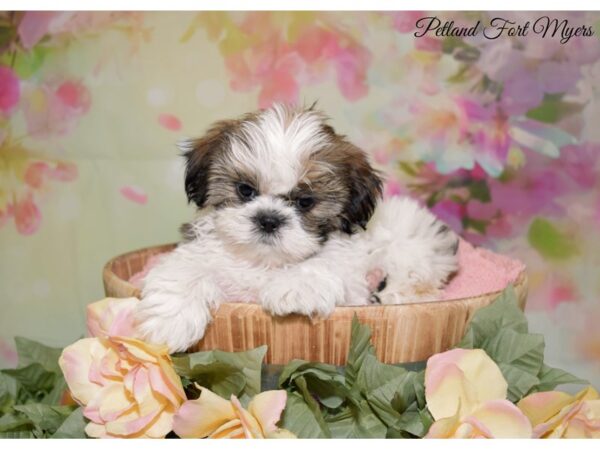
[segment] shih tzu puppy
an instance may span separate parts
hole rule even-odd
[[[167,344],[171,351],[184,351],[201,339],[211,318],[211,312],[227,301],[257,302],[272,315],[300,314],[313,317],[327,317],[337,306],[402,303],[434,300],[450,275],[457,270],[457,236],[429,212],[408,198],[394,198],[380,202],[382,181],[370,164],[365,153],[333,130],[322,113],[314,109],[276,105],[268,109],[214,124],[203,137],[182,143],[186,160],[185,189],[189,200],[198,206],[198,217],[183,227],[184,239],[175,250],[165,256],[146,276],[137,313],[138,329],[149,341]]]

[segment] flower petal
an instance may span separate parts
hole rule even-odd
[[[127,438],[137,437],[143,434],[145,428],[149,426],[157,417],[162,411],[160,410],[151,411],[148,415],[141,416],[137,410],[132,410],[112,421],[106,423],[106,429],[109,434],[120,437],[129,437]]]
[[[210,434],[207,438],[214,439],[240,439],[245,438],[245,433],[244,429],[240,420],[236,418],[222,425]]]
[[[151,438],[164,438],[173,428],[173,421],[174,413],[172,408],[166,408],[155,420],[145,431],[145,436]]]
[[[222,398],[205,388],[200,387],[201,394],[199,398],[195,400],[189,400],[183,403],[173,418],[173,429],[176,434],[182,438],[203,438],[208,436],[219,427],[233,419],[237,418],[234,410],[230,402]]]
[[[170,403],[178,406],[185,398],[181,385],[180,379],[178,376],[176,380],[170,380],[167,382],[165,381],[171,377],[156,366],[152,365],[148,367],[149,381],[153,391],[161,395]],[[174,388],[170,383],[178,383],[180,384]]]
[[[285,407],[287,399],[287,394],[285,390],[273,390],[263,392],[255,396],[248,405],[248,411],[259,423],[265,435],[278,429],[276,425],[280,418]]]
[[[105,387],[99,392],[97,397],[99,400],[99,415],[105,423],[115,420],[126,413],[135,406],[125,391],[123,384],[117,383],[111,383]]]
[[[104,425],[93,422],[89,422],[85,428],[85,432],[87,436],[94,438],[108,438],[110,437],[106,431],[106,427]]]
[[[448,438],[453,436],[460,425],[458,413],[452,416],[440,419],[435,422],[431,425],[425,438]]]
[[[154,364],[158,362],[158,357],[162,355],[168,355],[168,348],[165,346],[160,346],[149,344],[137,339],[119,336],[111,336],[108,339],[118,352],[122,353],[125,352],[126,354],[125,358],[130,358],[138,362]]]
[[[235,412],[241,423],[244,433],[244,434],[247,439],[256,438],[264,438],[263,432],[258,422],[249,412],[244,409],[239,401],[235,395],[231,395],[231,404],[233,405]]]
[[[91,401],[101,390],[101,386],[90,381],[89,377],[89,373],[93,360],[106,352],[106,350],[98,340],[94,338],[86,338],[78,341],[64,349],[59,359],[59,365],[62,371],[73,398],[79,403],[84,405]]]
[[[522,412],[527,416],[534,427],[549,420],[559,412],[566,406],[575,401],[574,397],[565,393],[556,391],[550,391],[548,392],[542,392],[531,394],[519,401],[517,405]]]
[[[517,407],[507,400],[492,400],[485,403],[474,411],[471,415],[464,419],[464,422],[470,424],[484,435],[495,438],[532,438],[532,427],[530,422],[526,416]]]
[[[478,405],[489,400],[506,398],[507,390],[507,383],[498,367],[484,351],[480,349],[467,350],[463,349],[454,349],[434,356],[428,359],[425,375],[425,382],[426,400],[430,411],[436,420],[454,415],[458,409],[460,417],[467,415]]]
[[[134,312],[135,306],[140,302],[137,298],[132,297],[130,298],[109,298],[87,305],[87,327],[89,335],[103,337],[107,335],[133,337],[135,333],[134,320]]]

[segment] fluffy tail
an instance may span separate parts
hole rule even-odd
[[[380,284],[381,291],[375,295],[384,304],[396,304],[435,300],[439,298],[440,290],[445,284],[450,276],[458,269],[457,252],[459,240],[456,234],[445,224],[438,219],[429,211],[410,198],[393,197],[380,203],[367,227],[366,236],[369,248],[369,270],[381,270],[386,277],[385,282]]]

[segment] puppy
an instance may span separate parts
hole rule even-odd
[[[458,240],[448,227],[411,199],[395,198],[379,203],[382,183],[379,173],[372,168],[364,152],[336,133],[322,113],[314,109],[276,105],[268,109],[214,124],[202,138],[183,142],[181,146],[186,159],[185,188],[188,199],[198,207],[198,217],[183,227],[184,241],[147,274],[137,312],[138,328],[144,337],[152,342],[167,344],[171,351],[183,351],[201,339],[211,318],[211,312],[227,301],[259,302],[272,315],[299,314],[326,318],[336,306],[365,305],[375,302],[390,304],[435,300],[448,277],[457,269],[456,253]]]

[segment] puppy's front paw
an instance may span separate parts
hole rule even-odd
[[[344,288],[340,279],[332,275],[328,277],[315,273],[299,273],[295,274],[282,275],[265,286],[260,294],[261,303],[264,309],[274,315],[282,316],[294,313],[310,316],[326,317],[333,312],[336,303],[341,303],[344,298]]]
[[[139,303],[136,310],[136,320],[138,333],[146,340],[151,343],[168,345],[170,353],[186,350],[197,342],[203,337],[206,327],[210,320],[210,311],[201,303],[166,295],[154,294],[143,298]]]
[[[383,290],[377,293],[372,295],[376,302],[385,305],[395,305],[400,304],[425,302],[438,300],[441,295],[441,290],[431,283],[423,282],[416,280],[404,280],[401,282],[389,282]]]

